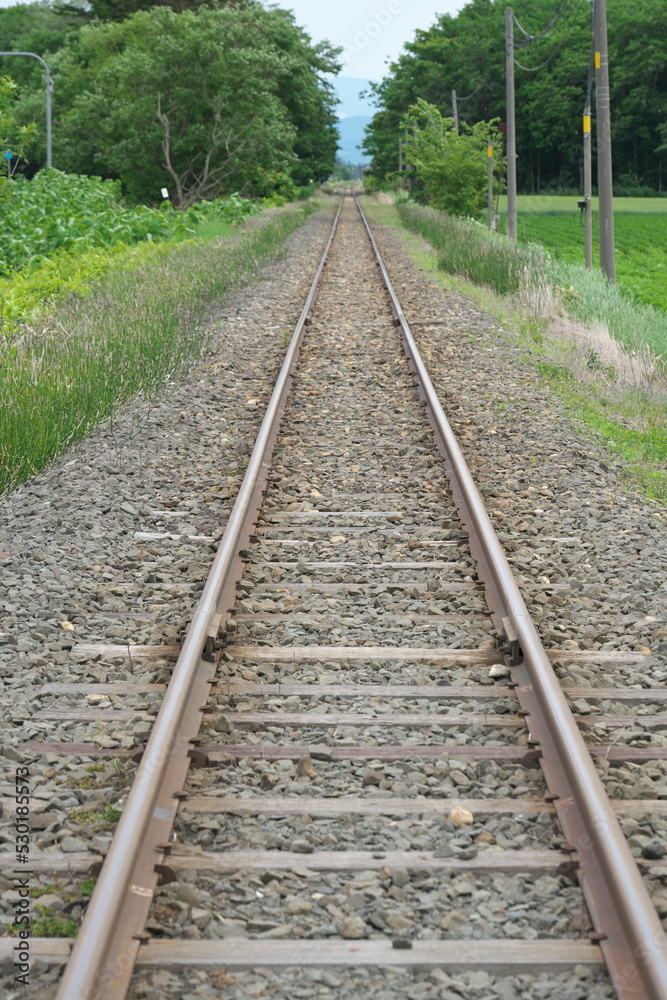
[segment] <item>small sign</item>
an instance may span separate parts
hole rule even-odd
[[[3,156],[6,160],[10,160],[12,159],[14,155],[10,150],[6,150],[3,154]]]
[[[167,199],[169,196],[168,189],[164,187],[162,188],[161,189],[161,194],[163,199]]]

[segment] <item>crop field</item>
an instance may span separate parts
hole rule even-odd
[[[631,293],[636,300],[667,310],[667,199],[619,199],[615,200],[616,279],[620,288]],[[520,241],[538,243],[544,246],[558,259],[575,264],[584,264],[584,227],[574,198],[520,196],[518,200],[518,236]],[[597,199],[593,201],[593,266],[599,267],[599,253]],[[504,231],[505,218],[501,218],[501,227]]]

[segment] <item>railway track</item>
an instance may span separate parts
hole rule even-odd
[[[386,969],[441,971],[441,988],[455,970],[497,977],[569,973],[600,996],[667,998],[667,943],[642,876],[661,865],[647,858],[641,873],[616,817],[667,813],[664,799],[609,801],[594,761],[641,764],[666,757],[664,748],[628,746],[616,736],[635,716],[639,693],[623,685],[560,687],[554,668],[594,665],[611,673],[642,656],[629,651],[544,649],[431,382],[360,206],[348,197],[342,204],[297,326],[214,563],[180,649],[139,647],[131,651],[137,662],[172,655],[179,657],[146,748],[136,754],[137,773],[71,955],[67,941],[34,940],[32,954],[54,964],[69,959],[56,992],[58,1000],[122,998],[156,968],[232,976],[243,969],[269,969],[290,996],[300,970],[342,968],[340,983],[363,970],[368,995],[382,987]],[[35,869],[86,873],[86,859],[48,854],[33,858]],[[622,711],[574,717],[569,706],[578,699],[598,700]],[[51,684],[52,694],[109,695],[108,685]],[[113,655],[113,646],[77,646],[79,656]],[[160,687],[139,683],[115,691],[122,696]],[[534,581],[530,592],[556,589]],[[643,705],[659,693],[642,691]],[[650,725],[665,724],[658,711]]]

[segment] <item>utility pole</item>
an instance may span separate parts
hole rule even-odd
[[[488,211],[488,226],[489,230],[493,230],[493,144],[487,145],[487,189]]]
[[[399,172],[403,173],[403,142],[401,137],[399,135],[398,144],[399,170]]]
[[[516,174],[516,143],[515,120],[514,63],[514,48],[513,9],[509,6],[506,10],[506,115],[507,128],[506,135],[507,179],[507,235],[510,240],[515,242],[517,238],[517,197]]]
[[[452,90],[451,94],[452,102],[452,115],[454,122],[454,130],[457,135],[459,134],[459,121],[458,114],[457,97],[456,90]]]
[[[39,55],[29,52],[0,52],[0,57],[15,56],[24,56],[33,58],[39,61],[44,68],[46,79],[46,167],[52,167],[52,125],[51,102],[51,96],[53,89],[53,83],[48,66],[44,60]]]
[[[584,199],[585,247],[585,268],[592,269],[592,161],[591,138],[591,109],[587,104],[583,114],[583,165]]]
[[[615,283],[615,263],[612,164],[610,102],[606,14],[606,0],[595,0],[594,17],[594,44],[595,52],[597,128],[599,219],[600,239],[600,267],[610,283]]]

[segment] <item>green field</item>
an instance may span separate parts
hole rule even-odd
[[[615,200],[616,281],[620,288],[632,294],[636,300],[667,310],[667,199],[620,198]],[[543,244],[558,259],[575,264],[584,264],[584,229],[575,197],[518,196],[518,236],[520,241]],[[597,199],[593,199],[593,267],[599,267]],[[504,231],[505,218],[503,216],[500,229]],[[501,209],[506,207],[501,199]]]
[[[536,213],[569,212],[578,214],[577,202],[580,196],[528,195],[518,195],[517,200],[518,213]],[[614,198],[614,211],[620,213],[659,214],[667,215],[667,198]],[[504,215],[507,210],[507,199],[504,194],[500,199],[500,212]],[[592,201],[594,212],[598,209],[598,198],[593,196]]]

